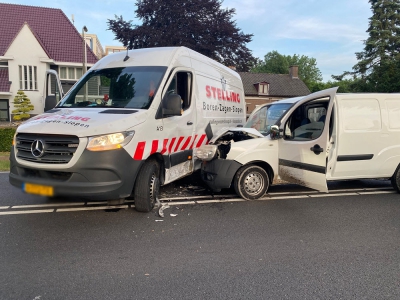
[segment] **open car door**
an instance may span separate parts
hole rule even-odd
[[[58,74],[55,70],[46,70],[45,92],[44,106],[44,110],[45,112],[55,107],[56,105],[61,99],[64,96],[61,83],[59,79]]]
[[[281,133],[281,138],[279,141],[279,174],[282,179],[286,181],[308,187],[323,192],[328,192],[326,177],[327,155],[327,150],[329,143],[329,139],[333,129],[333,117],[332,112],[337,88],[332,88],[308,95],[295,104],[281,120],[279,125]]]

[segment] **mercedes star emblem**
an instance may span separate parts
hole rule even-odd
[[[44,154],[44,145],[43,141],[39,140],[35,140],[31,145],[31,152],[34,157],[39,158],[43,156]]]

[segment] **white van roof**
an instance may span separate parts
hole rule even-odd
[[[131,66],[164,66],[169,67],[177,59],[181,56],[191,57],[191,58],[213,66],[223,70],[224,72],[229,73],[235,77],[240,78],[239,74],[231,69],[206,56],[199,53],[184,46],[178,47],[160,47],[136,49],[110,54],[98,61],[92,68],[93,69],[113,68]],[[127,55],[130,58],[125,61],[124,60]]]

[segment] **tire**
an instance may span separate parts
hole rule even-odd
[[[153,160],[148,160],[150,161],[145,162],[140,171],[137,177],[133,193],[135,205],[135,209],[140,212],[150,212],[154,208],[157,198],[159,194],[160,182],[159,178],[160,172],[160,167],[157,161]]]
[[[238,195],[247,200],[253,200],[257,199],[261,197],[265,194],[269,187],[269,177],[266,171],[262,168],[258,166],[254,165],[248,165],[240,168],[234,177],[234,183],[233,183],[235,191]]]
[[[400,193],[400,165],[399,165],[396,170],[391,179],[391,182],[394,189],[399,193]]]

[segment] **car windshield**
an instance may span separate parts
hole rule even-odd
[[[270,130],[271,125],[274,125],[281,117],[293,104],[289,103],[283,103],[281,104],[271,104],[273,105],[263,107],[249,117],[249,119],[244,127],[249,128],[254,128],[264,135],[268,135]]]
[[[83,107],[87,108],[96,107],[112,107],[125,108],[148,109],[150,106],[166,70],[166,67],[160,67],[125,67],[94,70],[87,73],[72,89],[58,105],[57,107]]]

